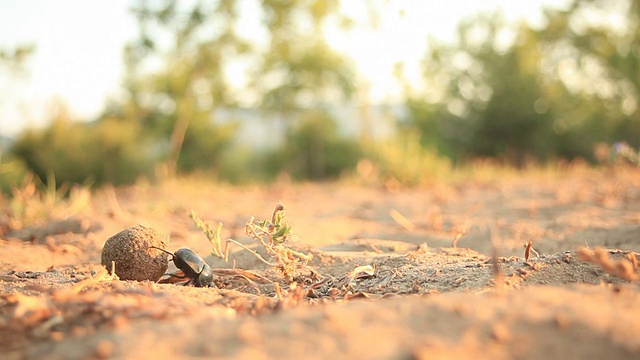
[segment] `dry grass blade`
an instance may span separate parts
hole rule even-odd
[[[198,217],[195,211],[191,210],[189,216],[194,222],[197,228],[201,230],[205,235],[208,239],[212,246],[211,253],[215,256],[219,257],[223,257],[224,252],[222,248],[221,239],[220,235],[223,223],[219,223],[216,230],[212,230],[210,226],[204,221]]]
[[[362,265],[364,266],[359,266],[357,267],[352,271],[346,274],[345,277],[349,278],[352,281],[356,279],[357,278],[365,278],[369,277],[374,276],[375,272],[375,267],[371,265]]]
[[[231,243],[235,244],[239,246],[256,257],[259,260],[269,266],[276,267],[279,265],[276,263],[272,263],[263,258],[260,254],[244,245],[235,240],[231,239],[227,239],[224,254],[224,258],[228,263],[229,249],[229,243]]]
[[[525,251],[524,255],[525,261],[528,261],[529,259],[533,241],[528,241],[525,245]]]
[[[639,267],[638,259],[636,254],[632,252],[630,252],[626,254],[626,256],[632,264],[634,269],[638,269]]]
[[[457,232],[452,243],[452,248],[457,248],[458,241],[467,233],[467,230],[463,230],[465,231],[461,231]]]
[[[53,298],[58,301],[65,301],[75,296],[81,291],[88,286],[96,284],[104,280],[111,281],[114,279],[105,268],[101,267],[95,276],[86,279],[81,281],[71,288],[67,289],[62,289],[57,291],[53,293]]]
[[[533,243],[533,240],[530,240],[526,242],[525,247],[525,251],[524,258],[525,256],[525,261],[528,261],[532,252],[534,253],[536,257],[539,257],[539,253],[532,247]]]
[[[35,177],[33,173],[29,172],[24,176],[21,186],[12,188],[12,194],[9,198],[8,209],[12,219],[12,229],[17,230],[27,227],[40,226],[52,220],[59,219],[69,219],[91,206],[91,192],[86,188],[64,184],[57,189],[54,174],[47,175],[47,182],[43,183],[39,178]]]
[[[312,290],[320,288],[325,285],[329,285],[336,279],[331,276],[326,276],[323,278],[319,279],[308,287],[308,289],[312,289]]]
[[[415,224],[414,224],[407,218],[398,211],[394,209],[389,210],[389,214],[393,220],[410,232],[414,232],[416,228]]]
[[[215,275],[222,276],[241,276],[252,281],[265,284],[274,283],[270,280],[257,273],[248,270],[238,269],[213,269],[212,271]]]
[[[467,234],[472,225],[468,220],[469,216],[483,205],[483,202],[479,201],[470,207],[459,216],[453,223],[450,229],[450,232],[456,234],[452,243],[452,247],[456,248],[458,242],[463,236]]]
[[[109,205],[110,211],[112,216],[117,218],[121,216],[123,212],[119,204],[113,185],[109,184],[109,185],[105,186],[104,191]]]
[[[282,289],[279,283],[275,282],[274,283],[274,290],[277,298],[280,300],[284,299],[284,295],[283,294]]]
[[[92,285],[96,284],[104,280],[110,281],[114,279],[111,277],[106,269],[101,267],[98,271],[95,276],[81,281],[73,287],[69,289],[62,289],[53,293],[53,298],[59,301],[64,301],[76,295],[86,287]]]
[[[499,246],[500,240],[496,224],[492,224],[490,230],[490,234],[492,249],[492,254],[491,261],[492,267],[493,277],[495,288],[498,293],[502,292],[504,284],[504,278],[500,267],[499,260]]]

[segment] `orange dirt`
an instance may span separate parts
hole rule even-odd
[[[538,359],[542,358],[623,359],[640,357],[640,287],[637,280],[638,270],[634,252],[640,251],[640,169],[601,170],[576,169],[550,174],[525,173],[499,179],[461,183],[438,183],[420,188],[368,187],[347,183],[315,184],[278,184],[266,187],[235,187],[191,179],[97,191],[81,202],[68,201],[30,228],[0,215],[0,357],[4,359],[171,358],[313,358],[430,359],[445,358]],[[269,259],[268,254],[243,232],[249,217],[269,219],[276,203],[284,203],[289,223],[300,240],[289,246],[314,258],[296,277],[297,285],[288,285],[279,272],[233,244],[229,263],[209,255],[205,258],[216,272],[215,289],[112,279],[100,265],[100,252],[106,239],[126,227],[139,224],[154,228],[168,238],[170,250],[187,246],[205,256],[211,246],[187,215],[191,209],[213,225],[223,222],[222,238],[234,238]],[[533,241],[528,261],[524,259],[527,242]],[[593,253],[598,246],[608,250]]]

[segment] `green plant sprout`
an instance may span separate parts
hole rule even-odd
[[[295,251],[283,245],[284,243],[297,239],[286,219],[283,204],[277,204],[272,215],[271,220],[260,220],[256,222],[253,216],[246,224],[245,229],[246,234],[261,244],[264,248],[275,260],[278,268],[289,283],[293,282],[293,277],[297,268],[304,267],[313,258],[313,254],[306,254]]]
[[[277,204],[272,217],[271,221],[266,219],[257,221],[255,225],[253,216],[246,225],[250,225],[252,231],[247,231],[247,235],[254,237],[257,235],[261,238],[265,236],[272,242],[279,244],[289,241],[294,241],[298,238],[291,232],[291,227],[286,220],[283,204]]]
[[[199,229],[204,232],[212,245],[212,254],[228,261],[229,249],[229,244],[232,243],[237,245],[254,255],[258,259],[269,266],[279,269],[285,278],[289,283],[293,282],[293,277],[297,268],[306,268],[306,264],[313,258],[313,254],[306,254],[296,251],[284,246],[285,242],[295,241],[298,237],[293,234],[292,227],[287,223],[283,205],[279,203],[276,207],[270,220],[266,219],[256,221],[253,216],[249,219],[245,226],[245,230],[246,234],[258,242],[274,260],[270,261],[264,259],[260,254],[235,240],[230,238],[225,241],[223,247],[220,235],[222,223],[219,223],[215,231],[202,220],[198,217],[196,213],[192,210],[189,215]]]
[[[205,235],[208,239],[212,246],[211,252],[215,257],[225,258],[220,237],[221,231],[223,224],[220,222],[217,227],[216,230],[212,230],[208,224],[198,217],[195,211],[191,209],[189,216],[194,222],[197,228],[201,230]]]

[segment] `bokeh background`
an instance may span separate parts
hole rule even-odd
[[[32,173],[43,183],[128,184],[140,179],[158,179],[196,172],[214,180],[243,184],[285,179],[312,181],[352,178],[417,185],[451,173],[471,163],[488,160],[517,168],[571,161],[602,163],[612,159],[612,151],[625,151],[631,160],[640,144],[640,3],[631,0],[535,1],[451,1],[444,3],[392,0],[282,0],[158,1],[145,0],[132,2],[3,2],[0,8],[0,185],[6,192]]]

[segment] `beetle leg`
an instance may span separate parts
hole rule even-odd
[[[163,284],[167,283],[170,284],[174,284],[184,282],[185,278],[186,279],[192,280],[185,276],[184,272],[180,270],[179,270],[175,273],[167,273],[162,276],[162,278],[157,282]]]

